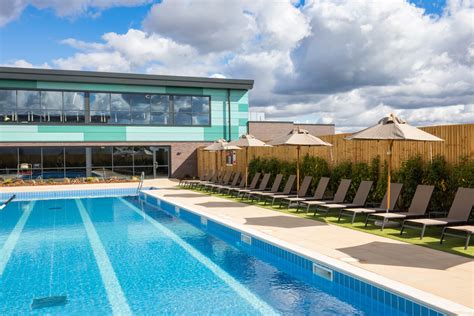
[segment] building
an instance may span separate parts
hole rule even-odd
[[[308,130],[309,133],[315,136],[331,135],[335,134],[335,124],[304,124],[294,123],[290,121],[266,121],[248,121],[248,133],[254,135],[255,137],[264,141],[269,141],[278,137],[288,134],[293,128],[298,127]]]
[[[232,140],[247,132],[248,110],[248,92],[253,86],[253,80],[241,80],[115,73],[14,68],[0,67],[0,177],[16,176],[19,172],[24,176],[50,178],[86,176],[128,176],[139,175],[143,170],[148,178],[162,176],[179,177],[196,174],[196,148],[207,144],[219,138]]]

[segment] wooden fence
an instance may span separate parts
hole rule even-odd
[[[394,170],[399,168],[402,162],[415,155],[420,154],[425,161],[429,161],[433,157],[437,155],[443,155],[449,164],[456,164],[464,156],[474,160],[474,124],[432,126],[420,128],[425,131],[442,138],[445,142],[429,142],[399,141],[394,143],[392,161]],[[335,135],[321,136],[320,138],[332,144],[332,147],[301,147],[301,157],[307,154],[324,158],[333,166],[343,161],[360,162],[369,162],[378,155],[385,160],[388,146],[388,141],[372,141],[344,140],[349,134],[337,134]],[[199,147],[198,152],[198,174],[201,175],[204,171],[226,168],[227,170],[244,171],[245,165],[245,150],[237,150],[237,163],[233,166],[225,166],[225,153],[208,152]],[[258,157],[274,157],[281,160],[291,161],[296,159],[296,148],[292,146],[279,146],[277,147],[264,147],[248,148],[249,160]]]

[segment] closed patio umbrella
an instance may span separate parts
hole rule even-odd
[[[388,158],[387,190],[387,211],[390,209],[390,191],[392,159],[392,150],[394,141],[443,141],[442,139],[428,133],[408,124],[403,120],[392,113],[381,119],[377,124],[355,133],[345,139],[352,140],[389,140],[389,147],[387,152]]]
[[[281,146],[283,145],[296,146],[297,152],[297,191],[299,191],[299,181],[300,175],[299,168],[300,152],[301,146],[332,146],[331,144],[324,141],[319,138],[312,135],[306,130],[299,128],[294,128],[291,132],[268,143],[274,146]]]
[[[248,148],[251,147],[272,147],[272,146],[256,138],[252,135],[248,134],[244,135],[242,135],[239,139],[232,141],[228,144],[230,145],[239,146],[237,147],[245,148],[245,187],[247,187],[248,175]]]

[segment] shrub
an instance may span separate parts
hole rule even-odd
[[[424,178],[423,183],[431,185],[434,185],[434,190],[431,198],[430,205],[430,209],[436,211],[445,211],[449,210],[451,204],[454,197],[454,191],[450,188],[449,184],[451,176],[451,171],[446,162],[445,158],[442,156],[437,156],[433,158],[432,163],[427,164]]]
[[[424,173],[424,164],[420,155],[416,155],[403,162],[401,168],[397,171],[393,173],[392,182],[399,182],[403,184],[403,193],[400,200],[400,206],[403,208],[407,208],[410,204],[416,189],[417,185],[423,183]]]
[[[352,171],[352,163],[348,161],[345,161],[334,167],[331,173],[331,180],[329,186],[329,190],[333,193],[335,193],[340,182],[342,178],[351,179]]]
[[[324,159],[320,157],[316,157],[307,155],[304,157],[300,166],[300,170],[303,176],[312,176],[313,180],[312,181],[312,188],[314,189],[317,185],[321,177],[328,176],[330,175],[330,171],[328,162]]]

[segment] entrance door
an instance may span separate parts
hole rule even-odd
[[[168,147],[152,147],[153,151],[153,155],[154,165],[153,172],[154,178],[161,177],[169,177],[170,169],[169,170],[170,162],[170,148]]]

